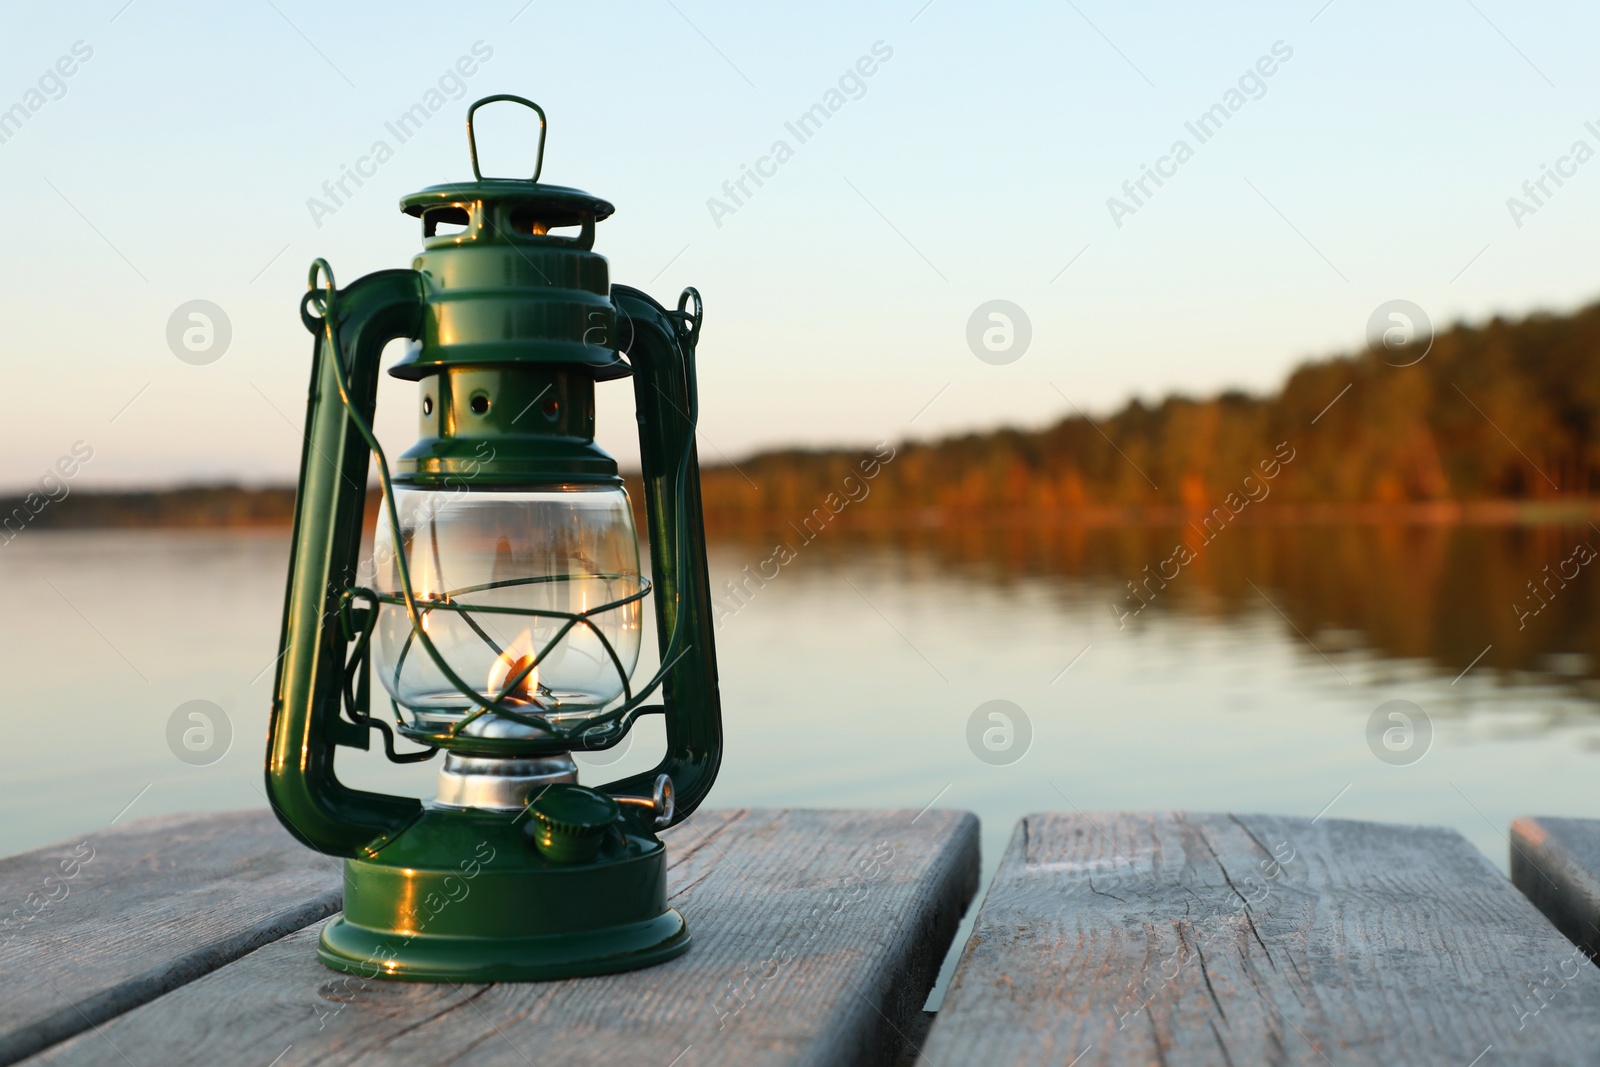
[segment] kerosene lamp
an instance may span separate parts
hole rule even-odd
[[[268,796],[284,826],[311,848],[345,858],[344,911],[323,929],[318,955],[329,967],[366,976],[457,981],[552,979],[634,969],[675,957],[690,945],[683,918],[667,904],[665,847],[656,832],[687,817],[709,792],[720,762],[720,717],[695,439],[697,400],[694,356],[703,307],[691,288],[670,311],[639,290],[610,284],[606,259],[592,251],[596,224],[613,213],[612,204],[577,189],[540,183],[547,120],[541,107],[518,96],[479,99],[466,113],[474,181],[434,186],[401,199],[402,211],[421,220],[423,249],[408,269],[378,271],[339,289],[326,261],[314,263],[300,316],[316,339],[266,768]],[[596,383],[633,376],[652,576],[642,576],[632,509],[615,461],[594,442]],[[538,116],[537,162],[531,179],[483,178],[472,121],[479,107],[497,100],[523,104]],[[431,801],[351,789],[335,773],[337,748],[368,749],[375,731],[389,760],[406,764],[444,754]],[[372,430],[381,352],[396,338],[412,342],[389,374],[417,384],[420,439],[391,467]],[[572,751],[611,748],[648,714],[664,716],[667,753],[655,770],[597,786],[578,784]],[[632,685],[646,597],[654,602],[661,666],[645,684]],[[382,497],[370,560],[360,558],[368,474],[374,462]],[[370,710],[374,670],[392,705],[394,726]]]

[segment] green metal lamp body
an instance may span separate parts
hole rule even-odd
[[[345,912],[325,928],[318,956],[333,968],[374,977],[461,981],[547,979],[618,971],[660,962],[688,949],[682,916],[666,905],[665,849],[654,832],[691,814],[713,785],[721,754],[720,713],[694,435],[694,350],[700,311],[669,311],[638,290],[609,284],[606,261],[592,251],[594,228],[612,206],[583,192],[526,180],[480,179],[407,196],[402,209],[423,219],[424,249],[409,270],[377,271],[343,289],[314,287],[301,311],[316,340],[266,769],[267,795],[285,827],[311,848],[346,859]],[[483,736],[400,723],[399,733],[428,747],[410,756],[396,755],[388,725],[368,715],[367,645],[377,602],[361,607],[358,570],[380,354],[390,341],[414,342],[392,374],[419,383],[422,436],[399,460],[393,481],[401,486],[489,493],[497,489],[619,486],[616,464],[594,441],[594,383],[631,374],[634,379],[657,624],[661,647],[660,704],[612,715],[581,747],[616,745],[638,714],[664,715],[668,751],[657,769],[598,787],[551,786],[523,812],[451,807],[349,788],[334,773],[337,746],[366,750],[377,729],[391,758],[406,762],[441,748],[466,758],[535,759],[577,748],[570,733],[523,731],[521,736]],[[575,227],[571,238],[546,232]]]

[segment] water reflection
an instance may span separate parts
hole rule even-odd
[[[932,802],[980,814],[987,864],[996,861],[1017,818],[1028,811],[1192,809],[1382,819],[1455,826],[1503,867],[1505,826],[1515,814],[1595,815],[1592,777],[1600,735],[1594,562],[1559,576],[1577,544],[1600,544],[1596,530],[1581,526],[1233,526],[1139,597],[1149,604],[1130,617],[1129,587],[1185,543],[1181,527],[876,529],[838,525],[804,546],[768,581],[756,573],[783,531],[719,533],[711,547],[712,581],[725,613],[717,632],[727,749],[711,804],[921,809]],[[0,810],[29,816],[0,823],[0,854],[102,829],[114,818],[265,805],[261,770],[288,551],[286,532],[30,531],[0,552],[0,660],[9,688],[0,716],[13,743],[0,750]],[[1375,710],[1398,699],[1430,716],[1432,733],[1422,759],[1392,763],[1374,751],[1368,730]],[[179,759],[168,737],[175,713],[198,700],[227,716],[233,743],[211,763]],[[378,752],[340,752],[340,776],[355,787],[432,796],[436,765],[388,766]],[[648,719],[611,765],[580,757],[586,780],[600,783],[650,768],[663,747],[659,720]],[[999,702],[1027,714],[1027,750],[1019,759],[985,759],[972,745],[998,722],[976,712]]]
[[[1118,629],[1138,628],[1163,615],[1238,620],[1267,608],[1281,615],[1284,629],[1336,662],[1350,656],[1425,661],[1452,678],[1469,670],[1492,672],[1504,681],[1559,684],[1575,695],[1600,703],[1600,577],[1593,563],[1600,534],[1592,525],[1322,525],[1259,524],[1231,526],[1208,541],[1197,526],[956,526],[839,527],[796,552],[837,564],[871,546],[907,568],[929,560],[947,575],[1018,590],[1039,582],[1065,605],[1097,600]],[[799,545],[793,529],[719,530],[719,540],[755,564],[772,556],[776,544]],[[717,592],[725,605],[736,609],[751,571],[726,576]]]

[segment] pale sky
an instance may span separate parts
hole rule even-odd
[[[626,4],[332,5],[276,0],[226,5],[110,0],[14,9],[0,45],[0,185],[10,208],[1,270],[11,411],[0,423],[0,488],[26,486],[82,440],[94,450],[77,484],[128,486],[204,480],[291,481],[297,459],[311,344],[295,313],[311,258],[329,257],[341,281],[410,262],[420,231],[395,203],[416,188],[470,176],[462,121],[471,99],[503,91],[538,99],[551,117],[544,178],[585,189],[618,205],[597,239],[616,280],[647,289],[668,305],[690,283],[707,301],[701,351],[703,457],[738,457],[771,445],[867,442],[1003,424],[1044,425],[1072,409],[1105,413],[1134,395],[1272,388],[1296,362],[1359,347],[1372,309],[1396,297],[1416,302],[1438,323],[1579,306],[1600,292],[1600,166],[1574,144],[1600,150],[1600,77],[1587,46],[1600,35],[1600,10],[1580,5],[1457,0],[1399,6],[1367,0],[1206,4],[1021,3],[745,4],[658,0]],[[969,316],[992,298],[1019,305],[1032,323],[1029,350],[1004,366],[977,359],[967,342]],[[167,345],[168,318],[190,300],[212,301],[232,324],[228,350],[205,366],[182,362]],[[634,455],[627,385],[603,389],[601,439],[626,462]],[[486,168],[512,174],[529,156],[512,115],[484,128]],[[329,214],[307,206],[382,139],[394,152]],[[398,450],[414,432],[411,384],[387,384],[379,424]],[[1548,165],[1567,174],[1517,218],[1506,203]],[[403,145],[385,126],[417,102],[440,106]],[[769,176],[733,204],[722,188],[758,164]],[[803,141],[785,125],[820,103],[829,117]],[[1187,127],[1219,103],[1229,116],[1203,140]],[[1122,189],[1149,165],[1167,175],[1132,199]]]

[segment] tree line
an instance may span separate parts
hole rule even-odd
[[[1174,394],[1156,404],[1133,399],[1118,411],[1098,419],[1075,412],[1040,430],[1008,428],[898,443],[866,497],[851,509],[964,517],[997,512],[1071,513],[1074,509],[1159,507],[1203,510],[1250,489],[1245,480],[1286,447],[1295,455],[1269,484],[1274,503],[1399,505],[1436,501],[1539,501],[1600,496],[1600,306],[1599,302],[1570,314],[1535,314],[1515,321],[1497,317],[1481,325],[1458,324],[1438,334],[1424,357],[1410,365],[1382,347],[1307,363],[1294,370],[1276,392],[1259,396],[1233,390],[1203,399]],[[807,515],[831,494],[843,496],[847,478],[868,449],[776,450],[702,471],[708,516]]]
[[[834,516],[847,504],[852,513],[954,519],[1011,516],[1126,515],[1147,509],[1209,512],[1231,500],[1239,504],[1402,505],[1436,502],[1544,502],[1600,498],[1600,302],[1574,312],[1456,325],[1438,334],[1424,357],[1409,366],[1381,348],[1305,363],[1267,396],[1230,391],[1205,399],[1173,394],[1156,404],[1134,399],[1114,413],[1097,418],[1074,412],[1041,429],[1007,428],[859,448],[774,450],[702,470],[702,496],[712,526]],[[245,526],[286,524],[292,515],[294,490],[284,487],[194,486],[168,490],[76,493],[36,515],[37,526]],[[0,514],[25,505],[20,497],[0,500]],[[864,460],[877,472],[869,479],[861,474]]]

